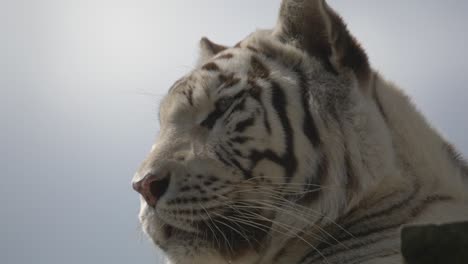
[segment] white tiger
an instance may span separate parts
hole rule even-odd
[[[399,231],[403,225],[419,223],[437,223],[468,220],[467,189],[462,180],[468,177],[468,168],[454,150],[427,122],[400,90],[371,69],[365,53],[349,33],[339,16],[322,0],[283,0],[277,25],[273,30],[257,31],[231,48],[215,44],[204,37],[201,41],[201,55],[198,67],[175,83],[161,104],[159,138],[133,179],[133,188],[142,194],[140,217],[143,229],[166,254],[170,262],[176,264],[192,263],[199,264],[224,263],[255,264],[285,263],[289,264],[336,263],[401,263]]]

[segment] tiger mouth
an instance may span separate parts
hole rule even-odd
[[[231,257],[247,250],[259,251],[264,244],[262,243],[269,234],[272,223],[271,221],[257,219],[245,220],[239,220],[239,212],[231,210],[224,214],[216,217],[212,217],[207,221],[199,221],[192,223],[190,228],[185,228],[168,223],[159,219],[161,228],[159,233],[159,237],[153,237],[153,242],[166,252],[172,244],[178,244],[181,242],[186,242],[190,244],[195,241],[201,246],[207,248],[215,250],[227,257]],[[234,217],[238,220],[228,220]],[[195,229],[195,231],[190,230]]]
[[[156,246],[157,246],[161,249],[166,252],[170,249],[172,245],[177,245],[181,241],[193,241],[198,240],[202,237],[199,233],[186,230],[185,228],[181,228],[172,224],[167,223],[159,218],[150,224],[150,226],[156,227],[158,231],[155,233],[148,233],[149,236]]]
[[[169,240],[175,236],[183,236],[184,238],[195,237],[199,235],[198,233],[190,232],[186,230],[179,228],[169,224],[167,224],[163,227],[162,232],[163,236],[165,240]]]

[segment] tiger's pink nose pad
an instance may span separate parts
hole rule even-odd
[[[170,181],[170,177],[169,175],[161,179],[156,176],[152,174],[148,174],[141,180],[137,182],[132,182],[132,186],[134,190],[141,194],[149,206],[155,207],[160,198],[165,194],[169,186]]]

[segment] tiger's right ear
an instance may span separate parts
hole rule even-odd
[[[371,71],[367,56],[365,52],[350,33],[339,15],[328,6],[325,0],[282,0],[282,2],[277,25],[274,31],[274,35],[284,41],[296,43],[302,49],[312,56],[317,58],[323,62],[327,69],[337,73],[345,69],[351,69],[362,83],[366,83],[370,79]]]
[[[198,65],[200,65],[204,63],[208,60],[213,57],[220,52],[221,52],[227,49],[228,47],[214,43],[204,36],[200,41],[200,52],[198,61]]]

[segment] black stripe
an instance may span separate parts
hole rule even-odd
[[[202,121],[200,125],[205,127],[209,129],[212,129],[218,119],[219,119],[224,115],[225,111],[231,107],[233,103],[244,95],[244,91],[239,92],[233,96],[227,97],[223,97],[218,99],[215,104],[215,110],[210,113],[207,118],[203,121]],[[243,108],[240,106],[239,111]]]
[[[250,171],[245,169],[239,162],[239,161],[235,159],[235,155],[234,155],[231,153],[221,145],[220,144],[219,148],[229,156],[228,161],[231,165],[231,167],[235,167],[236,168],[243,173],[244,178],[246,179],[250,179],[252,177]]]
[[[247,119],[239,122],[239,123],[236,124],[234,131],[240,133],[244,132],[248,127],[253,126],[255,122],[255,118],[253,117],[251,117]]]
[[[303,257],[299,263],[304,264],[310,264],[315,263],[320,259],[325,259],[328,257],[332,257],[337,255],[341,253],[345,253],[350,252],[350,254],[358,252],[357,249],[371,245],[379,242],[386,239],[390,239],[395,236],[398,236],[398,233],[393,235],[388,235],[380,237],[376,239],[368,239],[364,241],[361,240],[350,246],[348,245],[344,245],[340,243],[335,243],[329,248],[317,248],[317,250],[321,252],[321,255],[315,250],[308,252],[308,254]],[[346,264],[350,260],[356,260],[357,258],[361,258],[364,256],[356,256],[352,258],[347,258]],[[394,249],[390,249],[394,254],[398,254]],[[332,249],[327,252],[323,252],[324,249]],[[339,248],[332,248],[337,247]],[[366,253],[369,254],[371,253]]]
[[[245,97],[240,100],[242,101],[238,101],[237,103],[235,103],[233,107],[231,105],[231,109],[230,111],[227,115],[224,123],[227,124],[231,121],[231,116],[235,113],[244,111],[245,109],[246,98]],[[237,100],[236,98],[235,100]]]
[[[260,105],[262,109],[263,113],[263,122],[268,134],[271,135],[271,128],[270,123],[268,117],[268,113],[261,99],[262,89],[262,87],[258,86],[255,81],[252,79],[248,81],[248,82],[250,86],[249,93],[253,99],[255,99]]]
[[[453,197],[447,196],[434,195],[426,198],[416,205],[413,205],[408,214],[399,218],[398,221],[387,225],[379,226],[372,226],[365,222],[360,222],[360,219],[355,222],[357,226],[370,227],[370,228],[356,232],[352,232],[352,234],[344,233],[338,236],[334,236],[339,240],[339,244],[336,240],[330,241],[333,243],[322,243],[316,248],[322,252],[322,255],[325,257],[346,251],[358,249],[380,241],[389,238],[389,235],[373,239],[364,239],[367,237],[375,233],[394,232],[396,237],[398,234],[396,230],[411,219],[417,216],[424,211],[427,207],[436,202],[447,201],[453,200]],[[303,259],[305,260],[321,258],[322,256],[317,256],[315,252],[309,252]],[[349,231],[351,225],[345,225],[344,229]],[[349,241],[351,244],[342,245]],[[404,205],[410,206],[408,201]],[[368,219],[368,217],[363,217],[362,219]],[[328,249],[328,253],[323,251]]]
[[[255,167],[258,162],[262,160],[269,160],[283,167],[284,167],[284,160],[271,150],[267,149],[269,150],[261,151],[255,150],[251,150],[249,157],[249,159],[252,163],[252,168]]]
[[[263,113],[264,113],[264,125],[266,129],[268,134],[271,135],[271,128],[268,118],[268,114],[265,110]]]
[[[263,151],[251,150],[249,157],[252,164],[252,170],[259,161],[266,159],[276,163],[284,168],[286,180],[289,182],[297,169],[298,163],[294,151],[294,143],[293,132],[287,112],[287,108],[286,95],[278,84],[274,82],[271,83],[272,95],[272,104],[278,116],[282,126],[284,134],[284,140],[285,152],[281,156],[268,149]]]
[[[293,132],[288,115],[287,111],[287,107],[286,96],[282,89],[276,82],[272,82],[272,103],[275,110],[280,120],[284,133],[284,141],[286,150],[282,157],[283,165],[285,167],[287,180],[289,181],[295,173],[297,169],[298,163],[294,151],[294,141]]]
[[[359,264],[366,261],[378,258],[390,257],[391,256],[398,255],[401,253],[399,252],[395,252],[395,250],[393,249],[388,249],[386,250],[382,250],[381,252],[374,254],[371,256],[366,255],[364,256],[358,256],[346,261],[353,261],[354,259],[354,262],[350,262],[349,264]]]
[[[325,155],[321,155],[315,170],[313,174],[309,175],[306,180],[306,184],[304,190],[306,192],[304,196],[297,202],[302,203],[309,204],[317,200],[319,196],[322,191],[320,187],[323,181],[328,178],[329,168],[329,160]]]
[[[359,187],[359,182],[358,177],[354,171],[352,164],[351,157],[347,147],[346,146],[344,157],[345,165],[346,181],[347,179],[346,186],[346,190],[348,194],[349,195],[353,195],[352,194],[357,192]]]
[[[233,113],[245,110],[245,98],[241,98],[244,100],[238,102],[232,109],[230,114],[228,115],[231,115]],[[237,100],[237,99],[238,98],[234,99]]]
[[[230,140],[235,143],[240,144],[242,144],[250,140],[252,140],[252,138],[243,136],[239,136],[235,137],[230,139]]]
[[[444,146],[444,147],[447,152],[449,156],[453,161],[457,167],[461,170],[462,174],[466,177],[468,177],[468,163],[463,158],[461,154],[449,143],[445,143]]]
[[[322,242],[317,247],[318,251],[319,249],[323,255],[317,255],[316,252],[310,252],[302,258],[303,262],[310,260],[310,258],[315,259],[321,258],[347,250],[353,245],[343,248],[342,244],[359,236],[360,237],[355,244],[356,248],[365,246],[367,245],[362,237],[364,237],[377,232],[381,232],[391,227],[392,226],[383,228],[381,227],[366,229],[365,232],[356,233],[354,232],[350,234],[350,229],[354,227],[355,229],[361,226],[367,227],[369,220],[384,216],[389,214],[396,210],[409,206],[410,202],[414,199],[419,191],[419,185],[416,184],[412,192],[403,200],[384,209],[357,219],[346,223],[345,219],[350,217],[357,212],[352,211],[335,222],[340,223],[345,222],[344,224],[341,224],[343,229],[349,232],[343,232],[339,235],[335,235],[336,240]],[[322,252],[327,249],[331,250],[328,254]],[[399,223],[395,225],[398,227],[403,223]]]
[[[241,151],[235,148],[232,148],[232,150],[237,156],[244,157],[244,156]]]
[[[294,68],[295,73],[299,76],[299,84],[301,88],[301,100],[302,106],[304,113],[303,127],[303,131],[306,136],[314,147],[318,147],[320,143],[320,136],[316,125],[312,116],[309,102],[310,98],[310,89],[308,86],[308,81],[306,76],[304,72],[299,65]]]
[[[377,89],[377,76],[378,75],[374,74],[373,79],[372,89],[373,93],[372,92],[374,100],[380,113],[387,124],[390,123],[387,121],[389,121],[387,116],[384,110],[382,103],[381,103]]]
[[[367,237],[373,234],[378,233],[385,232],[398,229],[400,226],[404,224],[409,220],[417,216],[424,211],[427,207],[436,202],[441,202],[453,200],[453,197],[447,196],[434,195],[428,197],[412,208],[411,209],[409,214],[400,218],[398,222],[390,223],[392,224],[377,227],[373,227],[366,230],[362,230],[361,232],[354,232],[352,237],[348,233],[345,238],[340,240],[341,242],[345,242],[349,240],[353,240],[357,238]],[[359,240],[355,244],[350,247],[348,245],[345,249],[340,250],[342,251],[352,249],[354,249],[365,246],[372,243],[366,244]],[[371,242],[374,243],[386,238],[380,238]],[[364,222],[362,225],[368,227]],[[335,250],[333,254],[337,253]],[[330,255],[333,253],[328,253]]]
[[[395,204],[390,204],[390,206],[388,207],[373,213],[367,215],[363,217],[353,221],[346,224],[346,228],[350,228],[355,225],[363,224],[363,221],[369,220],[375,218],[382,217],[391,214],[393,211],[401,209],[407,206],[410,202],[414,200],[419,192],[420,188],[419,184],[415,184],[414,187],[413,191],[404,199]]]
[[[225,112],[220,109],[218,104],[217,104],[214,111],[212,111],[204,121],[202,121],[200,125],[209,129],[212,129],[217,120],[223,116],[224,113]]]
[[[184,90],[184,95],[186,96],[188,101],[191,106],[193,106],[193,87],[189,87],[185,92]]]
[[[219,160],[224,164],[227,166],[231,167],[233,165],[230,163],[225,159],[224,158],[218,151],[216,151],[214,152],[218,159]]]

